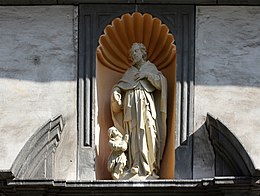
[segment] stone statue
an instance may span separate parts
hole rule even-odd
[[[124,167],[125,169],[127,159],[125,154],[124,151],[126,151],[127,147],[128,139],[129,138],[127,134],[126,134],[123,139],[123,135],[114,127],[110,127],[108,130],[109,134],[109,144],[112,151],[109,157],[108,162],[108,171],[110,172],[113,179],[119,179],[119,178],[123,173]]]
[[[144,45],[140,43],[134,43],[130,50],[130,54],[133,64],[124,74],[117,84],[112,88],[111,105],[112,118],[115,126],[122,134],[129,134],[129,140],[127,148],[127,164],[125,174],[130,174],[133,176],[153,176],[157,179],[160,171],[160,161],[161,161],[164,149],[166,137],[166,126],[167,104],[167,83],[166,79],[161,72],[157,70],[157,67],[146,59],[147,57],[146,49]]]

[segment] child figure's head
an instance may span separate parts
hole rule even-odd
[[[110,127],[108,130],[108,132],[109,138],[114,139],[122,139],[123,135],[118,131],[118,129],[113,126],[114,127]]]

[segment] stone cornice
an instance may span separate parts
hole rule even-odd
[[[153,195],[175,195],[187,195],[185,194],[193,195],[214,195],[218,194],[223,195],[245,195],[249,193],[255,196],[260,190],[259,179],[248,177],[230,177],[220,177],[200,179],[174,180],[159,180],[137,181],[121,181],[105,180],[83,181],[48,180],[13,180],[8,182],[4,185],[0,186],[0,190],[6,194],[18,194],[24,192],[28,194],[32,192],[38,195],[46,195],[54,194],[65,195],[69,193],[71,194],[84,195],[88,194],[93,195],[105,195],[110,194],[117,195],[121,194],[134,195],[138,193]]]
[[[151,4],[149,3],[156,4],[186,4],[205,5],[260,5],[260,1],[258,0],[246,0],[248,1],[242,0],[163,0],[159,1],[157,0],[32,0],[0,0],[0,5],[65,5],[63,4],[70,5],[84,4],[91,3],[103,3],[124,4]]]

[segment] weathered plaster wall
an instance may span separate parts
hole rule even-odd
[[[234,7],[230,6],[199,6],[196,10],[196,38],[195,81],[195,130],[198,130],[205,121],[205,117],[208,112],[222,121],[234,134],[242,144],[251,157],[254,163],[256,168],[260,169],[260,157],[259,153],[260,145],[260,122],[259,118],[260,114],[260,33],[260,6],[251,7],[241,6]],[[196,162],[196,157],[201,156],[206,158],[207,154],[211,157],[209,150],[200,150],[196,143],[195,137],[195,152],[194,157]],[[196,164],[202,163],[203,159]],[[199,174],[193,177],[200,177]]]
[[[73,6],[24,6],[20,7],[10,6],[0,8],[0,98],[0,169],[9,169],[17,155],[25,143],[34,132],[45,122],[58,114],[63,114],[65,125],[60,144],[56,152],[56,178],[75,179],[76,155],[76,105],[77,63],[76,54],[73,41],[73,29],[74,25],[73,20]]]

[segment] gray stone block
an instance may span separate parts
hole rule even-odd
[[[215,155],[213,147],[209,139],[209,136],[205,125],[202,125],[193,135],[194,139],[193,160],[193,179],[208,178],[212,177],[211,178],[215,176]]]
[[[224,5],[260,5],[260,1],[258,0],[219,0],[217,1],[220,6],[221,4]]]
[[[0,5],[44,5],[53,4],[57,4],[57,0],[0,0]]]

